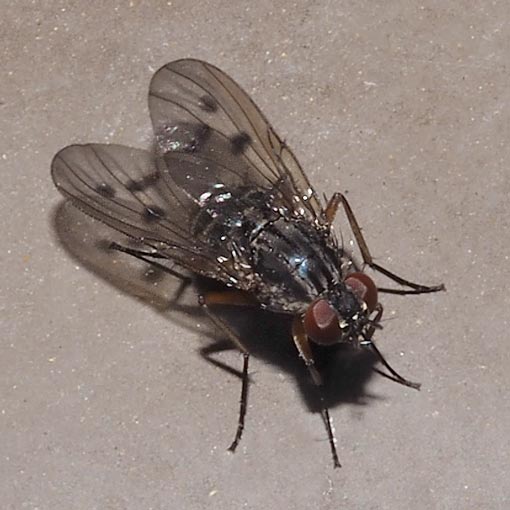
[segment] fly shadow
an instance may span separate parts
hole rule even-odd
[[[323,385],[319,388],[314,384],[303,361],[299,356],[291,336],[292,317],[269,312],[255,308],[242,308],[230,306],[223,310],[222,316],[242,340],[244,345],[253,357],[264,361],[290,375],[296,382],[302,398],[310,412],[320,412],[324,404],[330,409],[342,404],[350,404],[365,405],[369,399],[379,398],[366,392],[366,384],[374,374],[374,368],[378,360],[372,352],[345,344],[336,344],[328,347],[312,344],[315,365],[323,380]],[[215,365],[240,378],[242,374],[240,370],[224,363],[215,356],[218,352],[234,348],[230,340],[221,338],[200,350],[202,356]],[[198,282],[198,285],[210,289],[212,282]]]
[[[197,301],[197,294],[210,290],[225,288],[212,280],[184,274],[184,279],[177,278],[168,271],[182,271],[177,266],[143,262],[111,248],[111,244],[117,242],[124,245],[128,242],[136,249],[136,244],[100,222],[85,215],[68,202],[62,202],[54,211],[52,223],[58,241],[70,256],[89,271],[122,292],[139,300],[184,328],[195,331],[197,323],[209,324]],[[369,400],[380,398],[366,392],[366,384],[373,375],[377,358],[371,351],[342,344],[336,344],[328,347],[312,344],[316,366],[323,377],[324,386],[319,389],[314,385],[303,362],[299,357],[291,337],[291,317],[272,313],[253,307],[227,307],[222,310],[222,315],[239,335],[251,354],[289,374],[296,382],[305,405],[310,412],[319,412],[324,404],[331,409],[342,404],[366,405]],[[217,357],[218,352],[234,348],[231,342],[223,337],[217,338],[217,330],[211,325],[200,329],[212,342],[197,350],[209,362],[240,378],[242,373],[236,368],[226,364]]]
[[[172,266],[166,267],[162,265],[146,263],[112,249],[111,244],[117,242],[136,248],[136,243],[98,221],[82,213],[67,200],[59,204],[53,212],[51,220],[57,241],[71,257],[90,272],[123,293],[139,300],[161,314],[171,314],[173,319],[182,327],[190,328],[189,316],[198,317],[203,315],[196,304],[196,297],[189,292],[193,275],[183,275],[184,279],[178,279],[169,275],[168,270],[172,271]]]

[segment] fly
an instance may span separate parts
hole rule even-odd
[[[404,385],[418,389],[420,385],[404,378],[389,365],[374,343],[373,334],[380,326],[383,310],[378,293],[419,294],[444,290],[444,285],[424,286],[404,279],[374,262],[349,203],[343,194],[335,193],[324,206],[295,157],[247,94],[230,77],[213,65],[195,59],[184,59],[169,63],[156,72],[150,84],[149,106],[155,137],[155,150],[148,151],[112,144],[71,145],[60,151],[52,161],[52,177],[56,186],[77,208],[137,242],[140,250],[112,242],[111,248],[157,265],[164,258],[184,269],[224,284],[224,291],[202,293],[198,302],[215,324],[221,328],[243,355],[242,385],[238,425],[230,450],[235,451],[243,432],[247,406],[249,353],[242,340],[216,311],[219,305],[251,306],[292,317],[292,337],[298,353],[303,360],[315,385],[320,389],[324,381],[315,363],[311,344],[331,346],[341,343],[373,351],[387,371],[386,376]],[[337,241],[331,225],[339,208],[345,213],[361,253],[364,264],[403,287],[395,289],[378,288]],[[335,468],[340,466],[329,411],[322,398],[321,409]]]

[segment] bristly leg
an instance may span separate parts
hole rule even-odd
[[[367,345],[375,352],[380,362],[384,365],[391,375],[387,374],[376,368],[374,370],[381,375],[393,381],[408,387],[418,390],[421,388],[421,383],[413,382],[408,380],[395,371],[385,359],[382,354],[373,342],[374,341],[370,341]]]
[[[232,342],[243,354],[243,359],[242,382],[238,423],[234,439],[228,449],[229,451],[234,452],[239,444],[244,430],[247,407],[249,388],[249,375],[248,371],[250,354],[239,337],[226,322],[212,311],[210,307],[215,305],[232,306],[249,306],[254,304],[253,299],[249,295],[242,292],[233,290],[234,291],[214,292],[210,292],[199,296],[199,303],[214,324],[224,331],[224,332]]]
[[[328,223],[332,224],[339,206],[341,203],[361,253],[364,263],[374,270],[379,272],[400,285],[408,287],[413,290],[378,288],[380,292],[390,293],[402,295],[430,293],[445,290],[444,284],[429,286],[414,283],[395,274],[374,262],[358,223],[347,199],[342,193],[337,192],[333,194],[326,207],[325,212],[325,216]]]
[[[152,266],[161,271],[169,274],[179,279],[181,282],[174,295],[173,302],[178,302],[185,290],[193,282],[192,278],[170,268],[165,265],[158,262],[154,259],[160,259],[168,260],[168,258],[163,255],[156,252],[149,252],[126,247],[115,242],[111,242],[108,247],[111,250],[127,254]]]
[[[378,302],[376,309],[376,315],[372,321],[372,325],[364,336],[364,340],[361,345],[369,347],[377,356],[378,359],[390,373],[390,375],[376,368],[373,370],[381,375],[400,384],[419,390],[422,384],[420,383],[410,381],[402,376],[395,370],[390,365],[386,360],[373,341],[372,337],[376,328],[375,325],[379,323],[383,314],[383,306]]]
[[[245,424],[245,418],[247,410],[248,395],[249,385],[249,376],[248,372],[249,360],[249,353],[243,353],[243,363],[242,382],[239,413],[238,424],[236,431],[235,437],[231,444],[228,448],[228,451],[235,452],[243,433]]]
[[[130,255],[131,256],[149,264],[167,273],[180,279],[188,284],[192,282],[192,279],[188,276],[182,274],[158,262],[153,259],[163,259],[168,260],[168,258],[156,252],[141,251],[123,246],[115,242],[110,242],[109,249]]]
[[[322,378],[316,368],[308,337],[305,331],[301,316],[296,316],[293,321],[292,328],[292,334],[295,345],[309,372],[315,387],[316,387],[321,408],[321,416],[325,425],[329,442],[334,465],[335,469],[341,467],[336,446],[336,440],[333,427],[328,408],[326,405],[322,391],[322,387],[323,383]]]

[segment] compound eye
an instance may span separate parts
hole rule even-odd
[[[378,302],[378,294],[376,285],[370,277],[363,273],[357,272],[349,275],[345,280],[345,284],[350,287],[354,294],[366,304],[369,312],[373,312]]]
[[[328,300],[320,299],[310,305],[305,313],[303,321],[303,325],[306,333],[315,343],[323,345],[330,345],[338,342],[341,337],[341,332],[338,315],[328,302]]]

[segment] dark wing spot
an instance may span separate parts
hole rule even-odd
[[[242,132],[236,135],[235,135],[230,139],[232,152],[235,156],[243,153],[250,144],[252,140],[249,134],[245,132]]]
[[[138,180],[131,180],[126,183],[126,187],[128,191],[132,192],[143,191],[149,187],[157,182],[161,176],[159,172],[155,172],[148,175]]]
[[[106,198],[113,198],[115,195],[115,190],[109,185],[105,183],[100,183],[96,188],[96,192],[102,196]]]
[[[125,185],[127,190],[131,192],[143,191],[145,187],[143,181],[144,180],[129,180]]]
[[[216,101],[211,96],[205,95],[200,98],[199,108],[200,107],[203,111],[210,112],[214,112],[218,110],[218,105]]]
[[[159,207],[154,205],[150,206],[147,206],[143,214],[143,219],[149,223],[156,222],[164,218],[165,214],[165,211]]]

